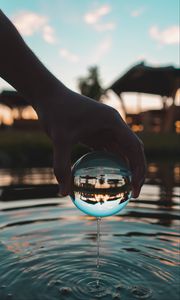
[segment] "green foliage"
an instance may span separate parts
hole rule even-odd
[[[52,144],[49,138],[45,134],[44,132],[40,131],[20,131],[22,130],[16,131],[18,130],[4,130],[0,131],[0,168],[27,167],[31,167],[52,166],[53,159]],[[90,151],[88,147],[80,145],[76,145],[73,149],[72,154],[72,164],[79,158],[86,153]]]
[[[12,167],[35,166],[40,166],[47,165],[47,166],[52,164],[52,148],[51,143],[47,136],[43,132],[39,131],[34,132],[24,131],[4,130],[0,132],[0,167]]]
[[[138,135],[143,142],[144,144],[146,156],[154,159],[155,158],[161,159],[165,158],[170,157],[171,160],[175,159],[179,157],[179,135],[175,133],[139,133]]]
[[[78,87],[81,93],[82,94],[89,97],[99,101],[101,96],[103,93],[103,89],[100,82],[99,75],[98,67],[96,66],[88,68],[88,72],[89,72],[87,76],[79,78],[78,83]]]
[[[0,133],[0,167],[10,167],[8,168],[17,167],[29,167],[48,166],[52,166],[52,144],[48,137],[44,133],[40,131],[32,131],[32,132],[8,130],[2,130]],[[179,153],[179,136],[176,134],[151,134],[148,133],[144,134],[138,134],[144,143],[146,156],[149,158],[158,159],[170,157],[171,160],[177,158]],[[79,144],[73,147],[72,154],[72,164],[80,157],[90,150],[85,146]]]

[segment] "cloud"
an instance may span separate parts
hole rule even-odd
[[[167,45],[177,44],[179,43],[180,27],[176,25],[169,27],[163,30],[160,30],[157,26],[153,26],[149,29],[149,33],[151,37],[159,42],[161,43],[159,44],[169,44]]]
[[[75,54],[64,48],[60,49],[59,53],[61,57],[65,58],[66,60],[73,63],[77,63],[79,61],[79,57]]]
[[[108,37],[108,38],[103,39],[97,46],[95,50],[94,51],[92,61],[92,63],[96,63],[100,61],[110,50],[112,47],[112,39]]]
[[[114,22],[104,23],[102,23],[102,20],[103,16],[107,15],[110,13],[111,9],[110,5],[104,5],[100,7],[92,12],[89,12],[84,15],[84,20],[87,24],[92,26],[95,30],[101,32],[103,31],[114,30],[116,26]]]
[[[106,15],[111,11],[111,7],[108,5],[104,5],[102,6],[94,11],[95,12],[90,12],[86,14],[85,13],[84,19],[86,23],[91,24],[96,24],[102,17],[102,16]]]
[[[43,38],[47,43],[54,44],[56,41],[54,30],[51,26],[47,25],[45,26],[44,26],[42,30],[42,34]]]
[[[48,18],[46,16],[40,15],[36,13],[28,11],[22,11],[13,17],[13,23],[23,36],[31,36],[36,33],[40,33],[42,37],[47,43],[54,44],[56,41],[54,30],[49,24]]]
[[[144,7],[141,7],[132,11],[131,12],[131,16],[134,17],[138,17],[143,14],[144,10],[145,10]]]
[[[47,22],[47,18],[44,16],[42,16],[32,12],[20,12],[20,13],[16,15],[13,19],[13,22],[14,24],[21,33],[22,35],[26,36],[30,36],[34,34],[35,32],[39,31],[45,26]]]

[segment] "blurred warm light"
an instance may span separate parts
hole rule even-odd
[[[180,166],[178,163],[174,168],[174,175],[175,181],[179,182],[180,180]]]
[[[11,109],[8,107],[0,104],[0,124],[11,125],[13,122],[13,118]]]
[[[151,173],[157,173],[158,169],[157,165],[153,163],[150,163],[148,167],[148,171]]]
[[[127,117],[126,120],[127,123],[130,124],[131,124],[133,120],[132,117]]]
[[[14,119],[16,119],[20,118],[20,114],[17,108],[13,108],[12,111],[12,115]]]
[[[141,111],[145,111],[153,109],[162,109],[162,98],[158,95],[146,94],[142,93],[128,92],[123,92],[121,95],[123,99],[128,113],[133,113],[137,114],[141,112]]]
[[[180,89],[178,89],[175,96],[175,103],[176,105],[180,105]]]
[[[177,120],[175,123],[175,129],[176,133],[180,133],[180,120]]]
[[[143,125],[134,125],[136,124],[132,125],[131,129],[135,132],[139,132],[143,131],[144,127]]]
[[[22,112],[22,118],[25,119],[31,119],[35,120],[38,119],[37,115],[31,106],[27,106],[29,107],[24,108]]]
[[[8,107],[4,105],[0,105],[0,124],[11,125],[12,125],[15,119],[21,119],[21,118],[25,119],[29,119],[34,120],[38,119],[36,112],[35,112],[31,106],[27,106],[27,107],[23,109],[19,109],[15,108],[11,109]]]

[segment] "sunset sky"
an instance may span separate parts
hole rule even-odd
[[[82,76],[86,75],[88,67],[94,65],[98,65],[103,86],[106,87],[125,72],[133,65],[143,60],[149,65],[173,65],[177,67],[179,62],[178,51],[178,40],[179,20],[178,11],[179,0],[115,0],[109,1],[101,0],[97,1],[91,0],[38,0],[34,1],[16,0],[0,0],[0,6],[4,13],[11,19],[23,36],[26,42],[49,69],[61,80],[69,87],[77,91],[77,79]],[[150,107],[159,107],[160,103],[160,97],[149,98],[149,96],[142,98],[141,104],[144,109]],[[137,97],[133,94],[125,96],[127,102],[127,106],[132,110],[137,108]],[[114,106],[118,107],[119,103],[114,95],[110,94],[110,98]],[[7,88],[8,84],[1,79],[0,82],[0,90]]]

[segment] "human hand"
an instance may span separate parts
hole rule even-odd
[[[78,94],[64,87],[57,91],[51,99],[46,99],[46,104],[49,102],[49,104],[39,108],[40,117],[44,125],[46,131],[52,140],[53,144],[54,160],[54,173],[60,185],[60,193],[65,196],[70,192],[71,178],[71,152],[73,145],[80,142],[95,150],[106,150],[127,160],[132,173],[132,194],[134,198],[138,197],[141,187],[144,183],[146,171],[146,162],[142,143],[139,139],[129,128],[122,119],[118,112],[113,108],[101,103],[95,101],[89,98]]]
[[[79,142],[84,143],[94,149],[103,149],[123,157],[128,161],[132,174],[132,182],[133,196],[138,197],[140,190],[145,178],[146,168],[145,158],[142,143],[124,122],[116,110],[108,106],[73,92],[65,87],[40,61],[26,44],[16,29],[8,18],[0,10],[0,33],[1,47],[0,66],[0,76],[12,85],[18,92],[24,96],[35,109],[53,143],[54,157],[54,171],[57,179],[60,184],[61,194],[66,195],[70,192],[71,176],[71,150],[74,144]]]

